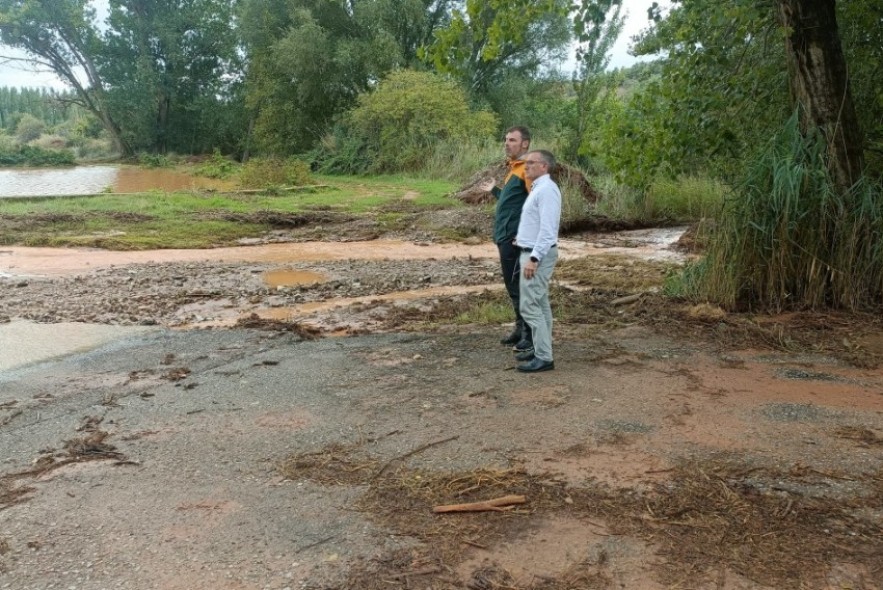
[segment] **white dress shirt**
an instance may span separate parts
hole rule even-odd
[[[557,243],[561,212],[561,194],[559,188],[547,173],[533,181],[531,190],[524,204],[516,237],[516,245],[522,248],[532,248],[531,256],[539,260],[543,259],[551,247]]]

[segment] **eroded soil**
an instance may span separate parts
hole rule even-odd
[[[481,311],[505,308],[493,245],[403,241],[266,244],[239,250],[137,254],[5,248],[0,254],[0,316],[13,320],[154,326],[156,331],[96,351],[0,374],[0,588],[262,589],[267,588],[427,588],[516,589],[709,588],[883,588],[883,342],[878,315],[809,314],[752,317],[666,299],[659,294],[665,275],[684,258],[642,233],[572,235],[561,242],[562,260],[554,289],[556,371],[530,376],[515,372],[511,352],[497,343],[509,326],[480,323]],[[526,502],[501,511],[434,515],[433,506],[478,501],[521,494]]]

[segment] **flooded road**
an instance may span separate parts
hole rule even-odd
[[[168,168],[147,169],[135,166],[97,165],[50,169],[0,169],[0,198],[28,196],[69,196],[99,194],[103,192],[126,193],[146,192],[153,190],[171,191],[204,189],[227,190],[234,188],[233,183],[194,176]]]
[[[372,240],[361,242],[306,242],[218,248],[205,250],[173,249],[138,251],[111,251],[95,249],[11,247],[0,248],[0,276],[70,276],[110,266],[167,262],[238,262],[287,264],[291,263],[345,260],[414,260],[447,259],[458,257],[479,258],[496,258],[498,254],[495,244],[468,245],[460,243],[429,243],[394,240]],[[686,230],[682,227],[628,231],[587,237],[583,239],[563,238],[558,243],[561,260],[606,254],[614,254],[649,260],[684,261],[685,255],[670,248]],[[320,277],[306,277],[307,282],[321,281]]]
[[[372,240],[361,242],[317,242],[281,243],[199,250],[106,251],[97,249],[0,247],[0,287],[5,286],[6,306],[0,305],[0,371],[131,337],[133,328],[159,325],[180,328],[227,327],[253,315],[263,320],[304,321],[329,335],[344,326],[357,330],[373,321],[370,309],[379,305],[387,307],[450,296],[499,289],[497,251],[495,244],[432,243],[395,240]],[[680,261],[685,257],[670,247],[683,232],[683,227],[585,235],[558,241],[561,260],[574,260],[611,255],[649,261]],[[23,318],[52,323],[24,322]],[[119,322],[130,327],[112,326]],[[57,290],[70,290],[70,296]]]

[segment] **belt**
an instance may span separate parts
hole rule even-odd
[[[520,251],[523,252],[527,253],[532,252],[534,248],[532,247],[525,247],[516,245],[515,247]],[[549,248],[554,248],[558,244],[552,244]]]

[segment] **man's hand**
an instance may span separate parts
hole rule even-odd
[[[489,178],[484,181],[478,185],[478,188],[486,192],[490,192],[496,185],[496,183],[493,178]]]
[[[528,280],[532,279],[538,267],[538,262],[529,261],[524,264],[523,269],[524,278]]]

